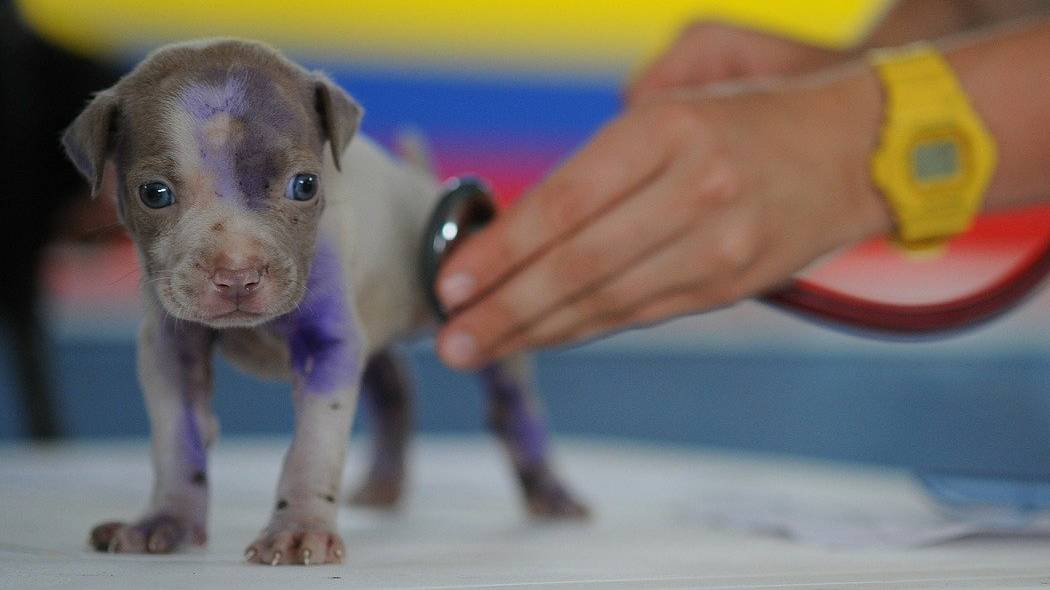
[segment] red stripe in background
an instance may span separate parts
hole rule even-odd
[[[539,150],[522,150],[511,154],[476,153],[453,151],[442,151],[436,155],[438,174],[442,178],[466,174],[476,174],[488,181],[494,190],[497,199],[501,205],[509,205],[520,197],[548,173],[556,167],[563,155]]]

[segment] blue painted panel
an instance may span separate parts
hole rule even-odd
[[[1043,356],[1013,352],[991,357],[869,358],[858,355],[828,355],[782,351],[747,354],[648,353],[544,354],[539,358],[537,375],[553,429],[562,433],[634,438],[689,444],[768,451],[923,468],[927,471],[1050,477],[1050,365]],[[58,371],[64,418],[75,435],[88,437],[142,435],[148,431],[135,377],[133,344],[81,342],[60,343]],[[431,353],[414,349],[411,356],[419,386],[418,429],[431,432],[482,431],[485,401],[474,378],[446,370]],[[287,385],[249,379],[222,363],[217,372],[216,409],[225,435],[291,432],[291,408]],[[0,438],[18,437],[17,412],[0,413]],[[0,395],[0,403],[10,404],[11,395]]]

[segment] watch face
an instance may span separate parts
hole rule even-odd
[[[962,153],[965,146],[960,138],[954,133],[945,133],[941,132],[921,137],[911,145],[910,156],[911,177],[918,186],[942,185],[959,181],[964,169],[966,155]]]
[[[953,138],[941,138],[936,140],[919,143],[914,146],[912,153],[912,168],[913,176],[919,183],[937,183],[953,179],[960,172],[960,158],[958,142]]]

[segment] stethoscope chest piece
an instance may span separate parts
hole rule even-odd
[[[451,180],[446,184],[444,192],[430,217],[423,234],[420,255],[420,266],[422,285],[428,302],[435,314],[443,321],[447,319],[447,313],[437,296],[435,283],[439,269],[450,253],[469,236],[486,226],[495,216],[497,209],[491,192],[482,180],[472,177],[464,177]]]

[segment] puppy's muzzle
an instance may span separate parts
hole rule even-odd
[[[261,286],[264,279],[264,274],[261,269],[255,268],[230,269],[219,268],[214,271],[211,277],[212,286],[222,298],[235,303],[244,303],[255,295]]]

